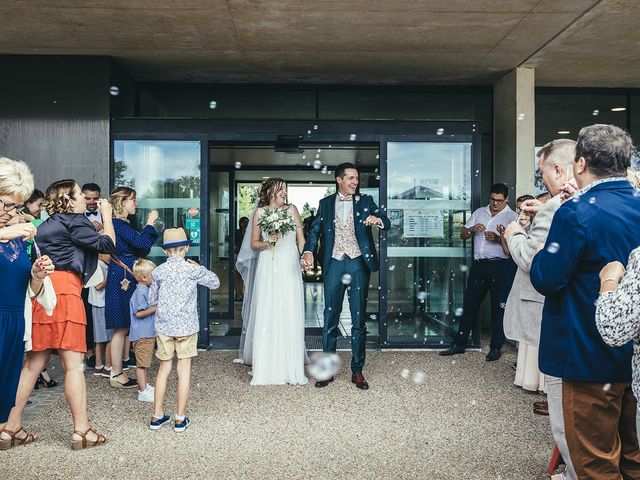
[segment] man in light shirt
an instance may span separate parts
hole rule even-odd
[[[489,291],[491,298],[491,316],[492,330],[490,351],[486,357],[487,362],[500,359],[502,346],[505,340],[503,329],[504,303],[512,282],[514,271],[509,256],[503,249],[498,231],[518,219],[518,215],[508,206],[508,187],[501,183],[495,183],[491,189],[489,205],[476,210],[462,229],[460,236],[464,241],[473,237],[474,260],[469,272],[467,287],[465,294],[462,319],[458,332],[454,337],[452,346],[439,354],[445,356],[464,353],[467,341],[481,304]]]

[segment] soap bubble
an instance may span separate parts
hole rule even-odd
[[[388,268],[389,271],[394,271],[395,269],[395,265],[390,265]]]
[[[559,244],[555,242],[551,242],[547,248],[547,251],[552,254],[554,254],[558,252],[560,248]]]
[[[243,166],[242,165],[240,161],[236,161],[234,165],[236,169],[239,169]]]
[[[110,93],[112,96],[116,96],[119,95],[119,87],[115,86],[111,86],[110,89]]]
[[[596,202],[596,198],[594,197],[590,197],[588,201],[590,205],[591,204],[595,204]]]
[[[350,274],[346,273],[342,276],[341,280],[344,285],[350,285],[352,281],[352,277]]]
[[[319,129],[318,128],[318,125],[314,125],[313,128],[315,130]]]
[[[456,308],[455,312],[455,316],[459,317],[463,315],[464,311],[462,307],[458,307],[460,308]]]
[[[402,370],[401,373],[402,378],[406,379],[409,377],[410,371],[410,370],[406,369],[406,368]]]
[[[603,385],[603,391],[605,391],[605,392],[610,390],[611,386],[611,384],[609,383],[607,383]]]
[[[598,109],[594,109],[592,112],[593,117],[594,116],[598,116],[600,112],[599,111]]]
[[[349,138],[351,142],[352,141],[355,141],[357,137],[357,135],[355,134],[351,134]]]
[[[519,121],[521,121],[525,119],[525,113],[519,113],[517,118],[518,118]]]
[[[416,296],[417,296],[418,300],[422,303],[423,303],[427,296],[427,292],[423,291],[419,291]]]
[[[421,384],[424,383],[425,379],[426,376],[424,372],[419,371],[414,373],[413,381],[417,384]]]
[[[315,169],[320,169],[322,166],[322,162],[319,160],[315,160],[313,163],[314,170]]]
[[[318,353],[312,356],[310,360],[311,362],[308,368],[309,374],[319,381],[325,381],[336,375],[340,368],[340,360],[337,354],[333,353],[324,353]]]
[[[444,134],[444,130],[443,128],[439,128],[436,130],[436,134],[438,135],[442,135]]]
[[[217,101],[210,101],[209,108],[212,109],[216,109],[217,107]]]

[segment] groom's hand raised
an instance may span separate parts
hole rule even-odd
[[[376,225],[374,226],[382,227],[383,223],[381,219],[373,215],[369,215],[366,219],[364,223],[365,223],[365,226],[371,226]]]

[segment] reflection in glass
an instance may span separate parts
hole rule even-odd
[[[388,193],[386,201],[380,207],[386,210],[392,225],[387,235],[387,264],[382,267],[388,270],[388,314],[387,327],[389,343],[411,343],[436,344],[448,342],[457,329],[458,314],[463,303],[463,295],[466,279],[465,267],[470,258],[470,249],[459,236],[461,228],[470,214],[471,202],[471,143],[425,142],[389,142],[388,147]]]
[[[186,229],[188,234],[193,241],[188,256],[198,260],[200,251],[200,141],[147,141],[125,140],[114,142],[114,186],[128,186],[135,189],[137,193],[138,207],[136,217],[133,222],[138,228],[145,222],[149,212],[154,209],[159,210],[159,218],[155,225],[161,233],[166,228],[181,227]],[[149,258],[158,264],[164,261],[165,257],[159,246],[153,246]]]
[[[581,128],[596,123],[615,125],[628,130],[626,111],[611,111],[616,107],[627,106],[627,94],[592,93],[582,92],[579,88],[569,92],[550,89],[537,89],[535,99],[536,109],[535,144],[540,147],[552,140],[559,138],[565,138],[576,139]],[[568,131],[568,134],[560,134],[559,131]]]

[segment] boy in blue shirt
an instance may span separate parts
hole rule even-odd
[[[154,402],[154,387],[148,384],[147,368],[150,368],[153,355],[156,334],[155,319],[156,306],[150,306],[148,300],[149,287],[152,283],[152,272],[157,265],[148,259],[138,259],[133,266],[133,273],[137,282],[137,286],[130,301],[130,313],[131,321],[129,337],[133,345],[137,361],[136,376],[139,389],[138,401]]]

